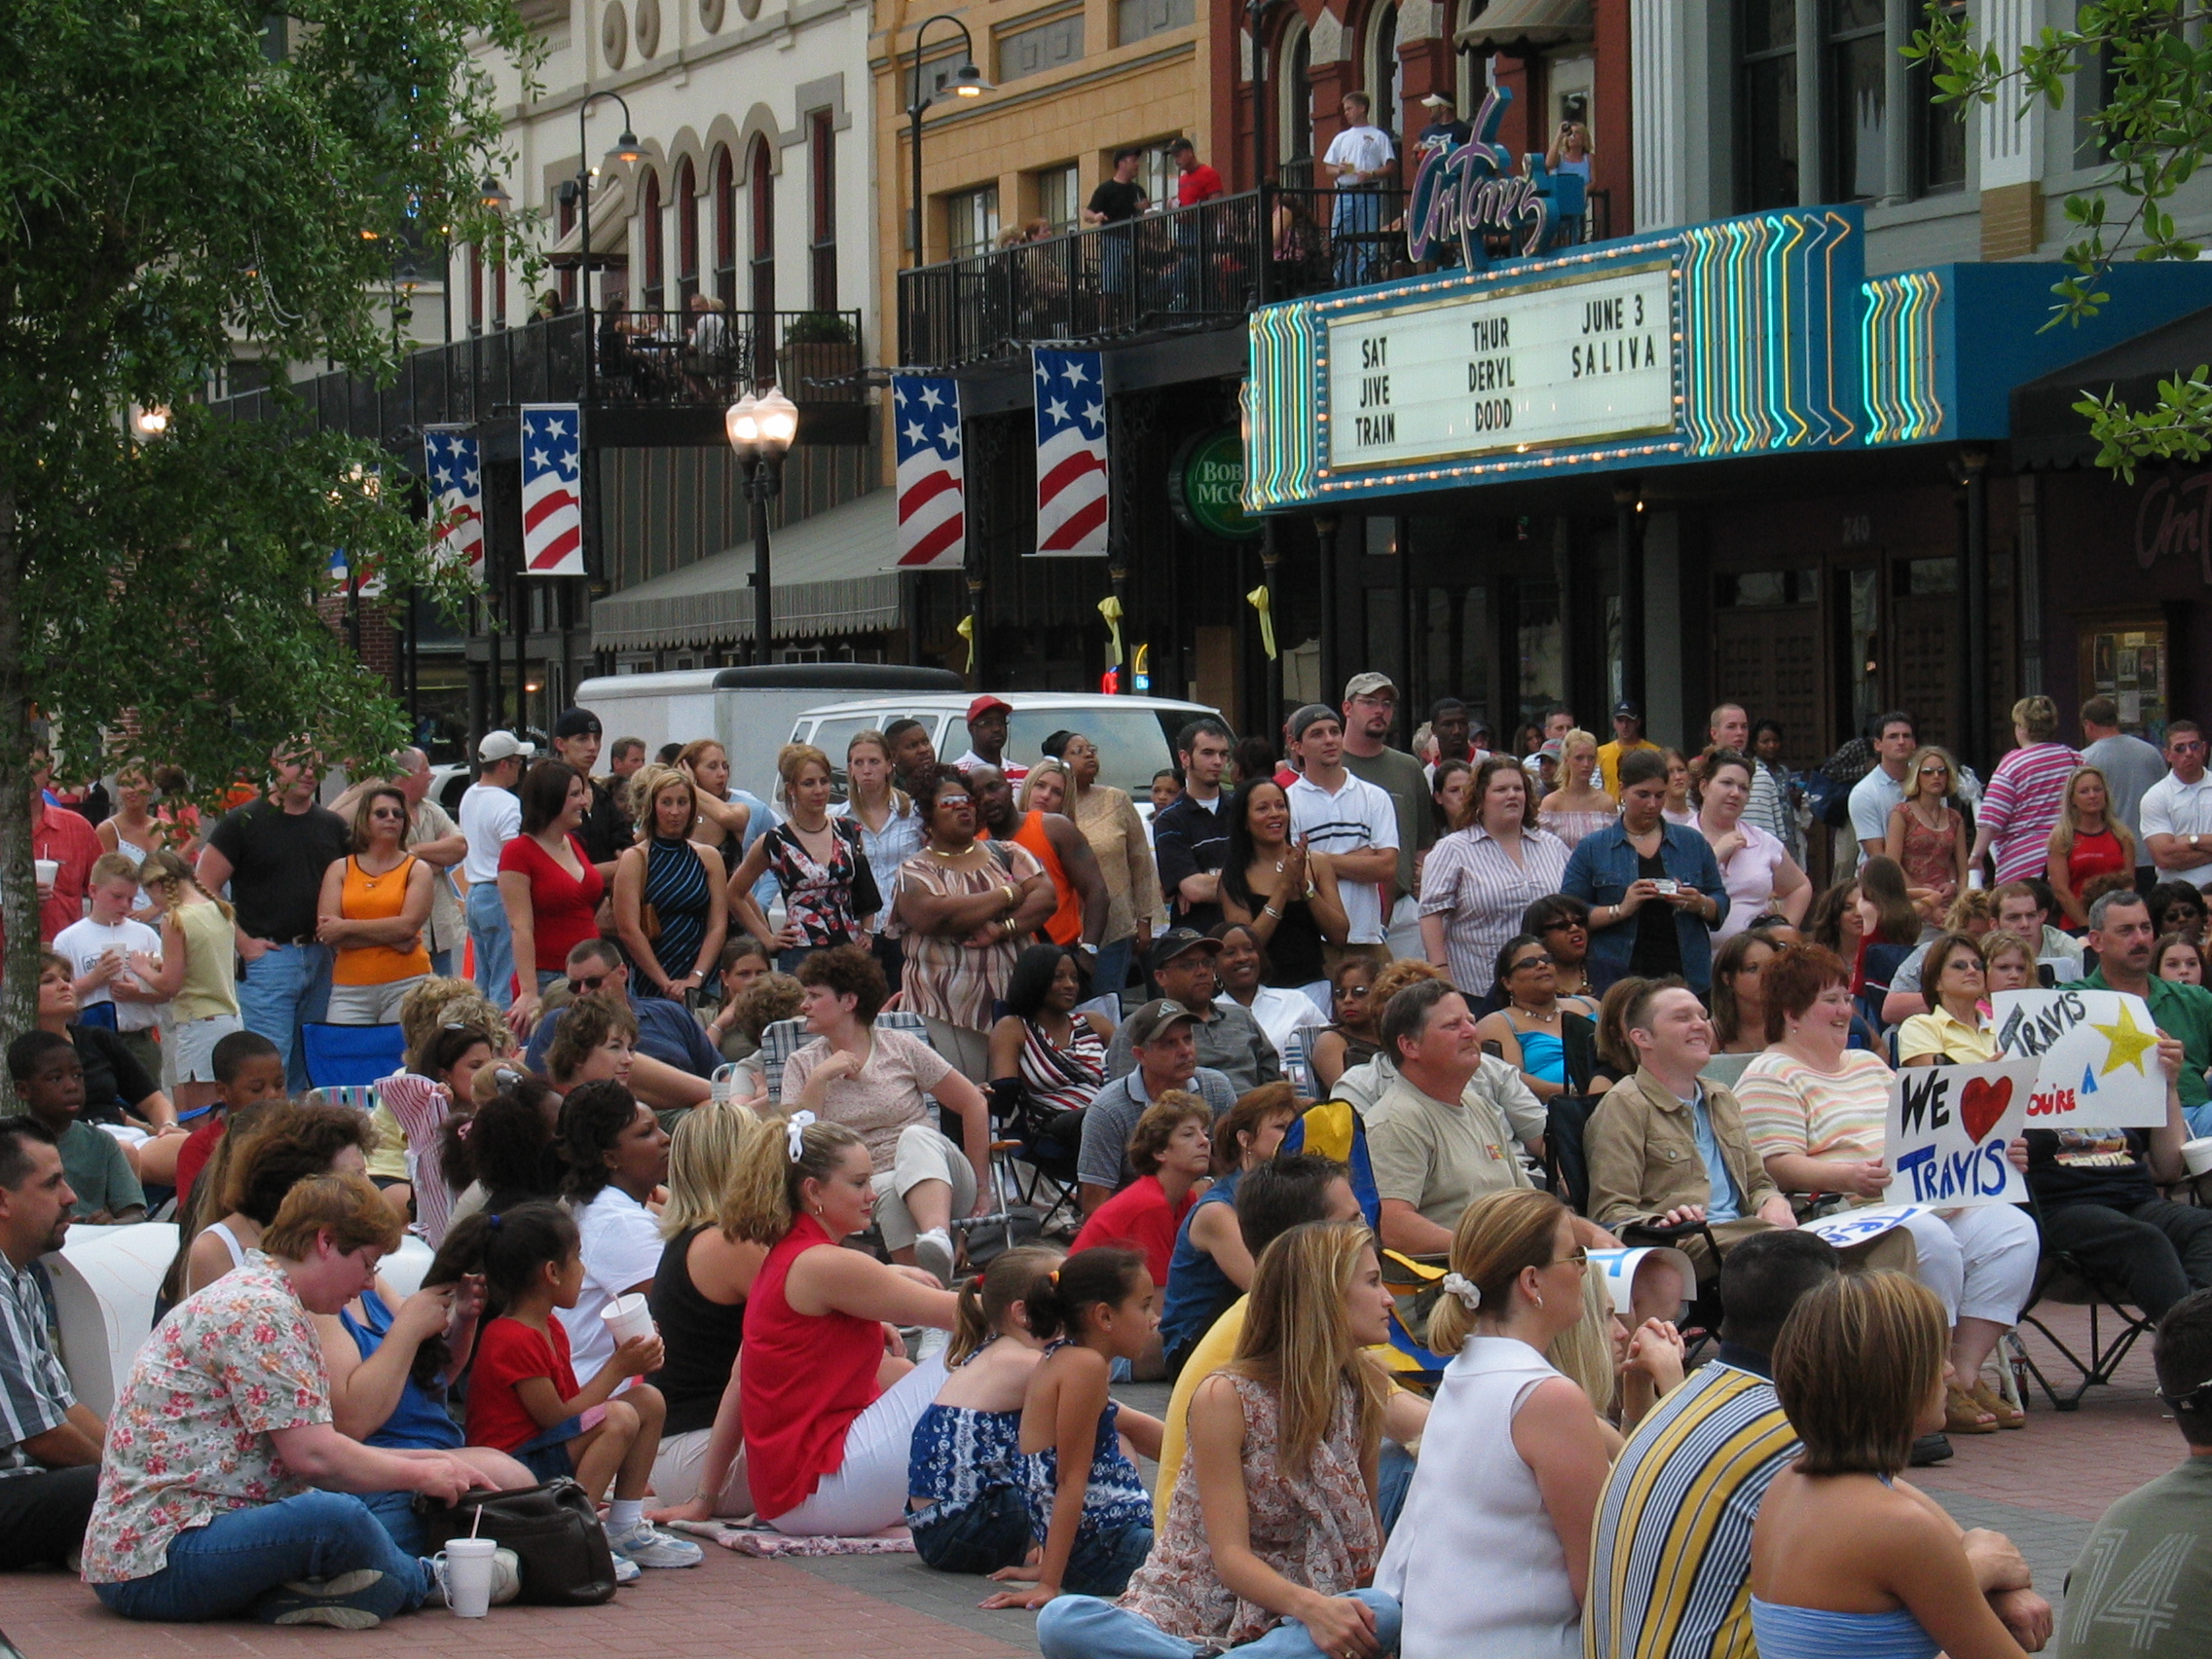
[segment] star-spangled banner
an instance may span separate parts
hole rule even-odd
[[[965,561],[965,490],[958,383],[951,378],[897,374],[893,378],[898,523],[898,569],[959,569]]]
[[[1037,447],[1037,554],[1041,556],[1102,555],[1108,552],[1109,509],[1109,463],[1105,419],[1102,352],[1033,349]]]
[[[450,562],[466,570],[474,586],[485,586],[485,543],[483,514],[483,486],[479,440],[462,430],[431,427],[424,432],[424,475],[428,486],[430,536],[427,550],[432,564]]]
[[[522,500],[525,574],[536,576],[579,576],[585,574],[580,499],[580,413],[577,404],[525,404],[520,409],[522,447]]]

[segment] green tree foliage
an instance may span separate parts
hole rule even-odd
[[[2072,29],[2046,27],[2008,65],[1991,43],[1976,44],[1965,12],[1929,0],[1929,27],[1916,32],[1905,55],[1931,64],[1936,104],[1958,106],[1972,102],[2021,118],[2040,101],[2055,111],[2064,107],[2070,84],[2092,83],[2101,64],[2107,100],[2087,121],[2111,170],[2094,192],[2069,197],[2064,208],[2076,236],[2062,254],[2070,273],[2054,285],[2052,326],[2095,315],[2111,298],[2099,285],[2115,260],[2195,260],[2200,245],[2181,234],[2168,204],[2212,151],[2212,41],[2202,26],[2212,15],[2198,0],[2090,0],[2078,8]],[[2106,392],[2076,403],[2101,445],[2098,463],[2132,480],[2136,465],[2153,461],[2195,460],[2212,451],[2212,375],[2201,365],[2192,377],[2161,383],[2157,406],[2134,411]],[[2116,222],[2111,215],[2117,198],[2128,210]],[[2191,45],[2192,31],[2207,43]]]
[[[529,62],[529,38],[508,0],[303,0],[281,17],[231,0],[12,0],[0,9],[0,912],[9,941],[0,1035],[30,1022],[38,935],[28,818],[33,733],[51,729],[62,777],[89,777],[123,754],[182,764],[210,795],[240,774],[259,781],[272,744],[307,733],[332,757],[387,754],[405,739],[399,713],[315,613],[336,547],[382,566],[392,586],[448,579],[423,568],[421,508],[380,483],[386,456],[296,422],[231,423],[193,403],[240,341],[272,363],[388,375],[395,343],[378,301],[388,290],[393,251],[418,231],[497,241],[476,191],[499,138],[492,85],[471,49]],[[141,441],[127,419],[131,406],[174,411],[163,435]]]

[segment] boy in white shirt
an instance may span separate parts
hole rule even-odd
[[[58,932],[52,947],[68,960],[80,1008],[113,1004],[118,1033],[151,1079],[162,1076],[162,1057],[156,1031],[164,1005],[125,965],[128,952],[143,952],[158,959],[163,941],[154,929],[130,918],[140,895],[136,867],[128,856],[110,852],[94,862],[89,876],[90,914]]]
[[[1384,791],[1356,777],[1343,766],[1343,720],[1336,710],[1315,703],[1299,709],[1287,723],[1291,748],[1302,763],[1302,774],[1286,789],[1292,838],[1329,855],[1349,925],[1349,952],[1386,962],[1385,919],[1395,887],[1399,836],[1395,804]],[[1346,952],[1331,947],[1327,954],[1330,965]]]

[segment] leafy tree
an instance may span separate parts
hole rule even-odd
[[[2016,120],[2040,102],[2063,110],[2070,80],[2103,69],[2107,99],[2087,122],[2112,170],[2096,192],[2068,198],[2065,212],[2077,235],[2062,256],[2071,273],[2054,285],[2052,325],[2095,315],[2111,298],[2098,284],[2121,253],[2138,261],[2197,259],[2200,245],[2182,235],[2168,204],[2212,151],[2212,44],[2191,45],[2184,28],[2212,18],[2202,0],[2089,0],[2078,8],[2072,29],[2046,27],[2008,65],[1990,42],[1976,45],[1964,8],[1928,0],[1929,27],[1916,32],[1905,55],[1931,64],[1937,105],[1977,102],[1994,111],[2009,99]],[[2136,465],[2153,461],[2194,461],[2212,451],[2212,371],[2200,365],[2194,376],[2161,382],[2157,405],[2135,411],[2107,393],[2076,403],[2101,446],[2097,463],[2133,480]],[[2131,205],[2117,224],[2110,217],[2116,195]]]
[[[382,565],[391,585],[451,580],[424,568],[422,524],[397,490],[379,490],[380,452],[294,422],[231,424],[194,401],[240,340],[258,344],[266,360],[389,374],[395,341],[378,307],[402,240],[422,228],[498,242],[476,189],[499,138],[492,82],[472,48],[530,63],[530,38],[508,0],[301,0],[283,17],[231,0],[15,0],[0,9],[0,918],[8,936],[0,1036],[31,1023],[39,936],[29,826],[33,742],[50,730],[61,777],[86,777],[125,755],[183,764],[210,798],[240,776],[260,782],[272,744],[309,735],[330,758],[387,754],[405,740],[400,713],[315,614],[335,548]],[[166,433],[143,439],[127,417],[131,408],[170,411]]]

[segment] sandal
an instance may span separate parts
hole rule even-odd
[[[2012,1404],[1981,1378],[1977,1378],[1968,1391],[1973,1401],[1984,1412],[1994,1417],[2000,1429],[2009,1430],[2021,1429],[2026,1426],[2026,1417],[2021,1408]]]
[[[1971,1393],[1954,1383],[1946,1387],[1946,1414],[1943,1433],[1951,1435],[1977,1435],[1997,1432],[1999,1425],[1996,1416],[1982,1407]]]

